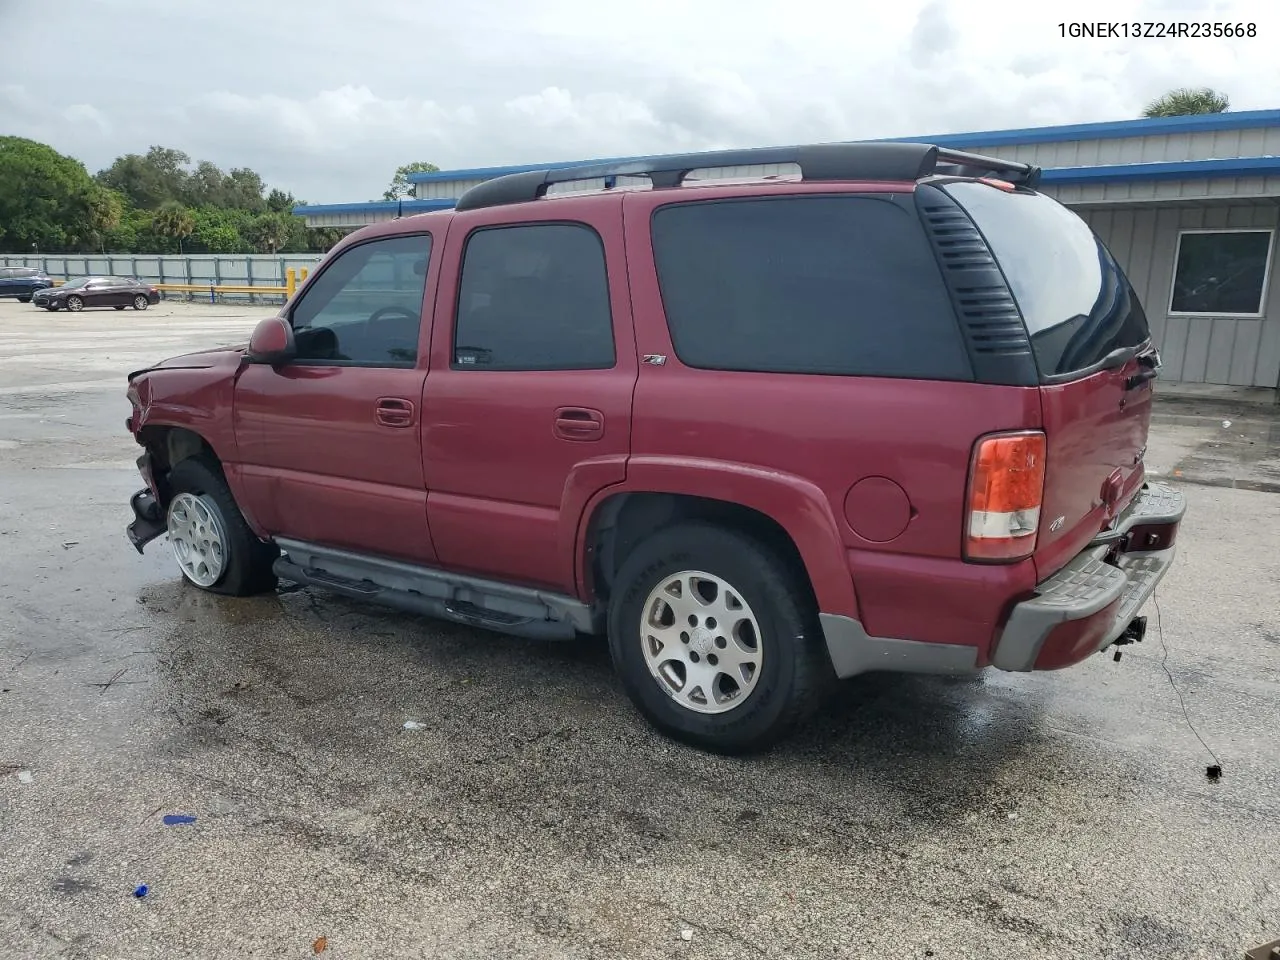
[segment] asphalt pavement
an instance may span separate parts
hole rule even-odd
[[[1158,593],[1145,642],[1057,674],[858,678],[804,732],[764,756],[726,760],[682,747],[652,732],[626,702],[600,643],[544,644],[508,639],[301,590],[246,600],[216,598],[183,586],[162,539],[138,557],[124,537],[138,449],[125,431],[125,372],[188,349],[239,341],[268,307],[163,304],[146,312],[47,313],[0,300],[0,958],[306,957],[342,958],[1225,958],[1280,935],[1280,502],[1280,429],[1266,411],[1161,403],[1147,456],[1153,471],[1182,484],[1189,501],[1177,563]]]

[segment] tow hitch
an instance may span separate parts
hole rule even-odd
[[[1133,618],[1120,636],[1113,641],[1113,646],[1119,647],[1136,642],[1142,642],[1145,636],[1147,621],[1146,616],[1139,616]],[[1121,659],[1121,651],[1117,648],[1112,659],[1118,663]]]

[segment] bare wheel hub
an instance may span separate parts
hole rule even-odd
[[[724,713],[739,706],[757,685],[763,660],[763,650],[758,620],[737,589],[722,578],[700,571],[684,571],[664,578],[650,593],[644,605],[640,626],[643,657],[656,683],[682,707],[703,714]]]

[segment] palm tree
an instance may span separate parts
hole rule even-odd
[[[1229,100],[1227,96],[1207,87],[1201,88],[1181,88],[1170,91],[1148,104],[1142,115],[1147,118],[1168,117],[1219,113],[1226,112],[1229,108]]]
[[[278,214],[264,214],[255,218],[251,224],[249,230],[250,240],[263,252],[275,253],[289,240],[289,226]]]
[[[182,240],[192,235],[195,225],[191,212],[175,201],[163,205],[152,218],[152,228],[158,235],[177,239],[178,253],[182,254]]]

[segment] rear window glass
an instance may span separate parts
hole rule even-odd
[[[952,183],[946,188],[966,210],[990,246],[1010,286],[1024,318],[1042,376],[1064,375],[1089,368],[1117,349],[1138,346],[1150,336],[1146,314],[1126,275],[1101,241],[1080,217],[1050,197],[1035,193],[1010,193],[977,182]]]
[[[689,366],[727,370],[959,380],[972,379],[972,371],[940,272],[914,210],[905,209],[888,197],[787,197],[674,204],[657,210],[652,221],[653,248],[665,310],[677,357]]]

